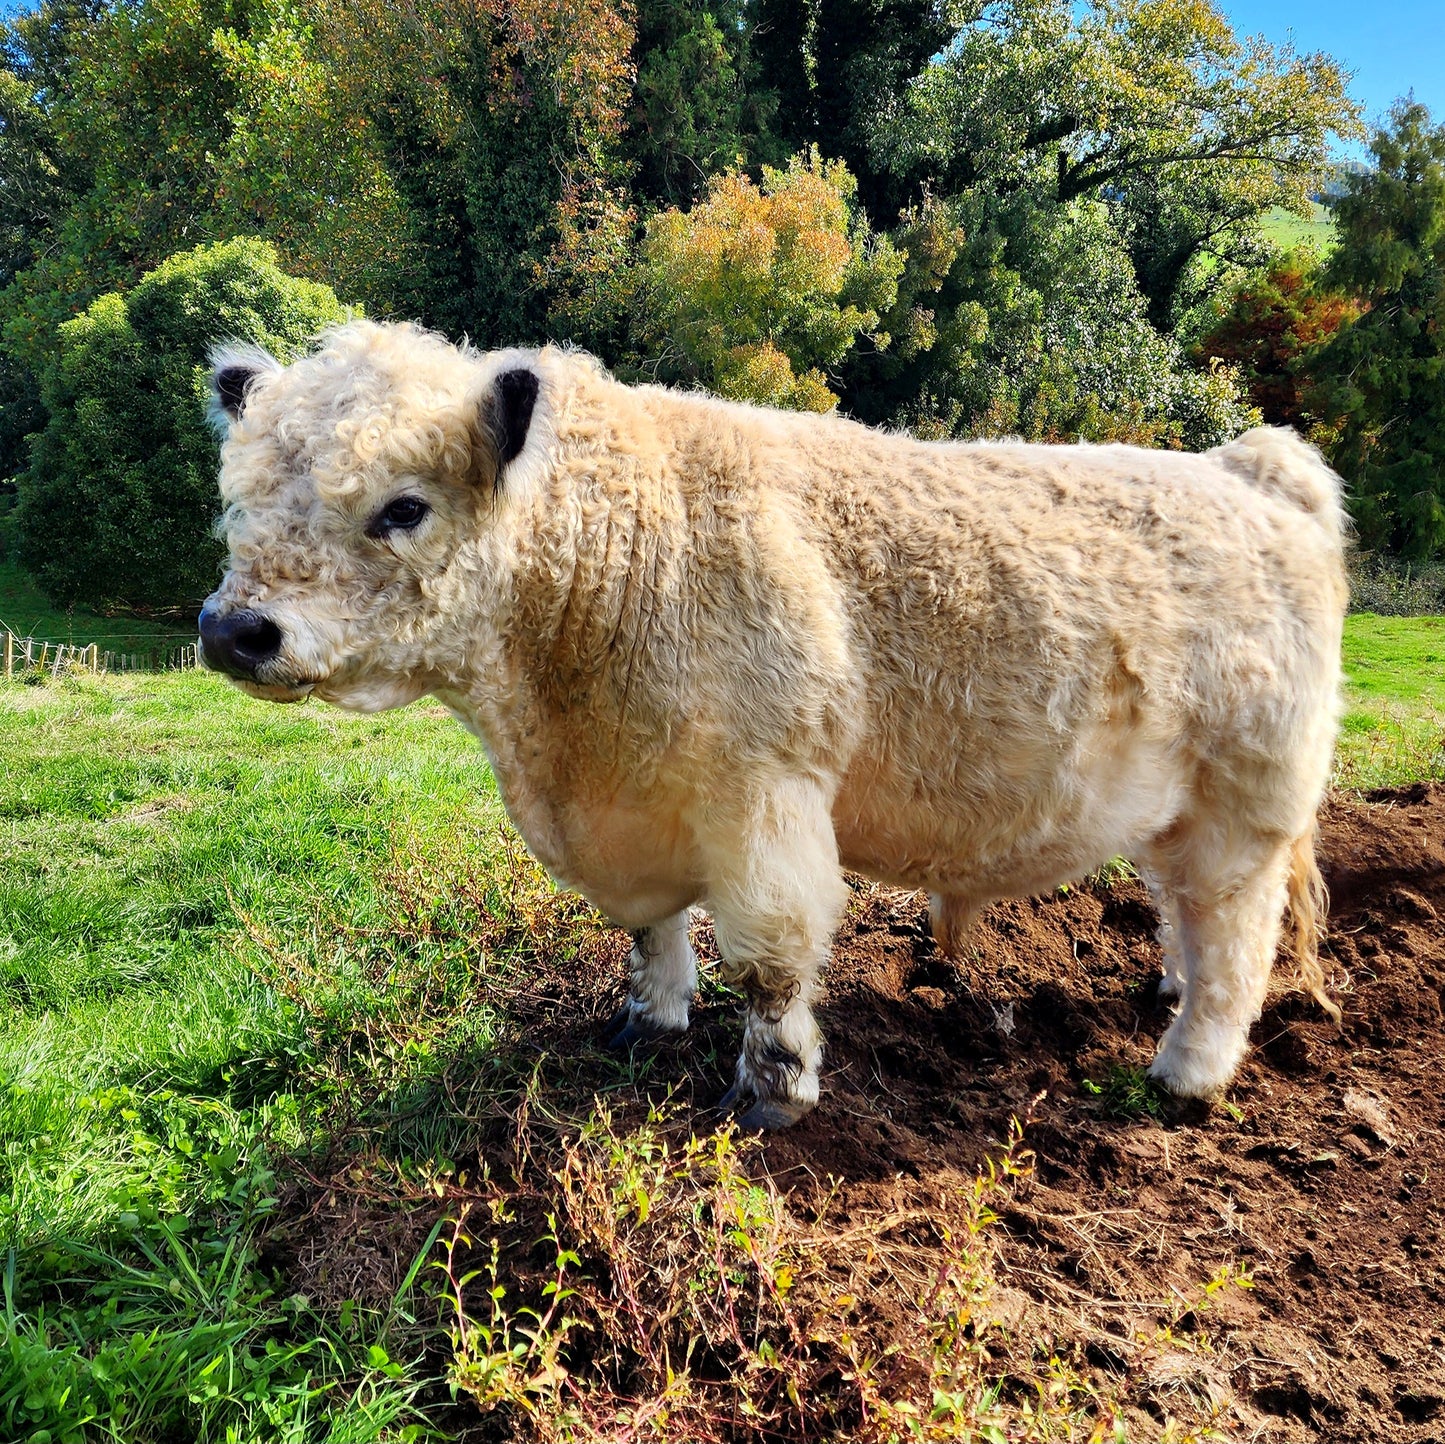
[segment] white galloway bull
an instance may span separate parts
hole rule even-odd
[[[477,354],[413,327],[354,321],[328,334],[317,352],[287,367],[244,348],[218,357],[215,392],[228,426],[220,472],[231,567],[201,616],[204,657],[256,697],[375,710],[436,696],[484,743],[512,820],[544,866],[635,936],[629,998],[615,1022],[619,1045],[686,1029],[696,978],[687,910],[710,910],[726,977],[750,999],[730,1103],[748,1127],[788,1125],[817,1102],[822,1045],[813,1011],[822,967],[847,897],[843,868],[930,894],[937,942],[952,952],[989,901],[1048,890],[1119,855],[1136,860],[1155,889],[1176,1011],[1150,1071],[1177,1095],[1208,1096],[1231,1080],[1261,1007],[1286,910],[1297,976],[1326,1007],[1316,947],[1323,897],[1312,841],[1335,739],[1345,581],[1339,480],[1289,432],[1259,429],[1202,456],[1110,446],[924,443],[829,416],[790,414],[614,381],[587,355],[551,348]]]

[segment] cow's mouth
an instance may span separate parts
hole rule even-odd
[[[236,679],[236,684],[249,695],[257,699],[281,703],[293,703],[302,701],[309,697],[316,686],[315,682],[308,681],[292,683],[282,682],[261,682],[244,679]]]

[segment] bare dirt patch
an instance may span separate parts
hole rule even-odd
[[[932,948],[923,899],[861,885],[835,954],[822,1021],[830,1044],[823,1105],[792,1132],[767,1140],[768,1167],[797,1192],[817,1191],[828,1174],[843,1178],[842,1205],[875,1203],[942,1168],[974,1169],[1015,1114],[1032,1118],[1026,1135],[1037,1157],[1036,1184],[1006,1219],[1002,1276],[1016,1290],[1064,1311],[1106,1370],[1155,1369],[1160,1361],[1119,1344],[1152,1314],[1140,1301],[1192,1298],[1219,1267],[1240,1258],[1252,1267],[1254,1289],[1224,1292],[1209,1325],[1216,1337],[1215,1385],[1229,1388],[1235,1431],[1270,1440],[1442,1441],[1445,1423],[1445,785],[1420,785],[1327,804],[1322,820],[1322,862],[1333,900],[1325,966],[1345,1017],[1337,1031],[1305,997],[1281,990],[1270,999],[1227,1107],[1165,1121],[1113,1119],[1085,1081],[1101,1085],[1115,1066],[1146,1063],[1169,1015],[1155,995],[1160,961],[1146,891],[1132,880],[993,907],[981,922],[970,959],[950,965]]]
[[[1140,1098],[1118,1088],[1148,1061],[1170,1015],[1157,995],[1156,922],[1143,887],[1127,877],[991,908],[961,963],[940,958],[929,935],[924,898],[859,882],[830,967],[821,1021],[828,1040],[822,1106],[794,1129],[765,1139],[741,1161],[775,1201],[758,1215],[796,1221],[767,1267],[786,1262],[799,1283],[758,1306],[758,1327],[801,1339],[792,1377],[807,1392],[859,1389],[838,1344],[807,1343],[804,1302],[849,1296],[848,1326],[937,1355],[939,1335],[913,1305],[969,1214],[968,1189],[1022,1119],[1033,1170],[993,1196],[1002,1218],[987,1229],[988,1285],[958,1284],[971,1319],[957,1348],[981,1350],[1006,1399],[1026,1400],[1051,1355],[1068,1361],[1070,1398],[1112,1400],[1133,1439],[1172,1438],[1170,1419],[1231,1439],[1416,1444],[1445,1440],[1445,903],[1445,784],[1333,799],[1322,816],[1322,862],[1333,898],[1325,970],[1345,1017],[1340,1030],[1282,980],[1254,1033],[1254,1045],[1225,1103],[1125,1114]],[[692,1223],[650,1240],[625,1198],[590,1214],[566,1180],[578,1157],[576,1120],[600,1096],[616,1129],[589,1145],[601,1160],[587,1187],[607,1180],[606,1148],[668,1096],[674,1108],[648,1126],[679,1155],[726,1084],[740,1029],[736,1005],[712,992],[685,1043],[619,1065],[595,1047],[624,979],[625,942],[602,935],[561,969],[539,962],[511,1003],[525,1066],[467,1062],[440,1081],[452,1111],[474,1128],[469,1175],[393,1191],[346,1139],[294,1181],[275,1255],[294,1286],[325,1294],[385,1297],[433,1221],[465,1206],[501,1219],[501,1280],[521,1299],[550,1277],[542,1223],[557,1218],[584,1253],[634,1264],[639,1333],[656,1311],[676,1308],[687,1339],[687,1280],[661,1283]],[[628,1391],[644,1369],[605,1326],[629,1295],[605,1264],[583,1268],[594,1330],[571,1364]],[[863,1395],[833,1411],[833,1433],[791,1428],[785,1399],[766,1427],[714,1412],[698,1439],[856,1437],[845,1421],[867,1417]],[[715,1373],[715,1402],[730,1398],[729,1353],[689,1355],[695,1373]],[[495,1411],[458,1426],[467,1439],[520,1438]],[[826,1240],[811,1280],[797,1239]],[[692,1206],[694,1223],[724,1196]]]

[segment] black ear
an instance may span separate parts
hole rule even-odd
[[[232,422],[239,419],[244,409],[248,390],[258,377],[279,369],[281,364],[258,346],[229,345],[215,350],[212,355],[212,387],[215,412]]]
[[[213,385],[218,405],[233,420],[237,420],[243,411],[246,389],[256,374],[254,370],[238,365],[231,365],[217,371],[213,377]]]
[[[499,469],[514,460],[523,450],[531,423],[540,385],[536,371],[523,367],[503,372],[496,378],[491,431],[497,448]]]

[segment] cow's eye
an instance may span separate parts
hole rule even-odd
[[[369,536],[380,537],[392,531],[410,531],[420,524],[430,510],[428,504],[420,498],[412,495],[402,495],[391,501],[374,519],[367,529]]]

